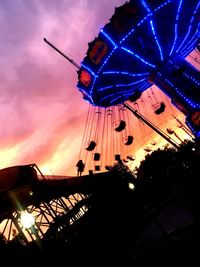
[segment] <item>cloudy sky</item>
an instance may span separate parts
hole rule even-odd
[[[76,69],[60,55],[43,41],[44,37],[51,42],[75,61],[80,64],[86,53],[89,44],[98,34],[100,28],[104,26],[112,15],[115,7],[119,6],[126,2],[122,0],[74,0],[0,0],[0,30],[1,34],[0,51],[0,117],[1,121],[0,134],[0,168],[10,167],[8,166],[36,163],[43,173],[47,174],[68,175],[76,175],[75,165],[79,156],[88,104],[83,99],[76,86],[77,82],[77,76]]]
[[[78,0],[74,1],[68,0],[0,0],[0,30],[1,34],[0,51],[0,117],[1,121],[0,134],[0,168],[21,164],[36,163],[41,170],[47,173],[75,175],[75,166],[80,148],[83,131],[84,118],[88,105],[83,99],[76,87],[77,81],[76,69],[42,40],[46,38],[79,64],[85,55],[89,43],[97,35],[99,30],[108,20],[114,12],[114,8],[123,4],[124,0]]]

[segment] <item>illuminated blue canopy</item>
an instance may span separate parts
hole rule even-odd
[[[166,94],[171,98],[173,104],[177,106],[187,117],[186,121],[195,134],[200,135],[200,85],[199,72],[186,61],[185,57],[195,49],[199,42],[200,0],[131,0],[120,7],[116,8],[114,14],[109,21],[100,31],[98,36],[90,43],[86,56],[82,62],[80,70],[78,72],[79,77],[77,86],[82,93],[85,99],[93,105],[104,107],[120,104],[127,100],[135,101],[141,94],[146,89],[155,84]],[[193,122],[194,114],[196,114]]]

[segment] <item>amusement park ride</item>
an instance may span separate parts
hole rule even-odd
[[[138,141],[135,132],[140,128],[149,127],[174,147],[179,147],[180,138],[174,135],[174,140],[167,130],[163,130],[154,123],[154,116],[161,122],[163,115],[167,110],[167,101],[174,109],[171,113],[171,117],[175,115],[175,108],[185,115],[185,126],[181,129],[198,139],[200,135],[200,114],[199,71],[185,59],[194,49],[198,54],[199,28],[199,1],[194,1],[192,5],[187,1],[161,1],[154,3],[150,1],[130,1],[116,9],[110,20],[100,31],[97,37],[90,43],[85,57],[80,65],[75,62],[44,38],[45,42],[67,59],[78,71],[78,82],[77,86],[83,97],[91,105],[86,124],[80,156],[86,165],[90,162],[95,161],[92,170],[99,171],[104,167],[113,163],[116,158],[126,161],[128,156],[134,151],[134,146]],[[140,139],[145,139],[145,130],[141,129]],[[102,150],[106,155],[103,159]],[[153,109],[153,115],[149,111]]]
[[[90,43],[86,56],[80,65],[75,62],[44,38],[44,41],[58,52],[77,68],[78,76],[78,88],[83,95],[83,99],[89,102],[88,123],[85,129],[80,156],[81,158],[83,150],[90,154],[95,164],[95,171],[99,171],[103,164],[96,164],[101,160],[103,148],[109,150],[108,154],[112,154],[117,162],[135,160],[132,156],[126,153],[131,153],[136,137],[133,132],[135,127],[139,128],[145,124],[177,149],[180,144],[171,138],[174,130],[165,132],[158,127],[140,112],[139,103],[144,105],[144,96],[149,102],[156,116],[162,116],[161,113],[165,112],[167,101],[172,103],[174,107],[184,114],[186,125],[178,121],[181,128],[192,138],[199,139],[200,135],[200,86],[199,71],[185,59],[193,50],[199,57],[199,38],[200,0],[160,0],[156,1],[146,0],[131,0],[116,9],[110,20],[100,31],[97,37]],[[88,210],[87,199],[93,190],[84,177],[63,177],[63,179],[46,179],[40,172],[35,164],[23,166],[16,166],[0,170],[0,209],[1,231],[9,240],[13,238],[13,231],[21,234],[26,242],[45,237],[58,235],[63,227],[69,227]],[[24,210],[34,215],[34,223],[28,228],[24,227],[20,220]],[[165,100],[156,101],[155,90],[161,90]],[[104,164],[106,168],[110,164],[106,158]],[[101,140],[107,140],[109,147]],[[133,119],[138,123],[133,125]],[[111,127],[114,133],[110,134]],[[123,141],[122,148],[120,142]],[[157,89],[153,89],[156,85]]]

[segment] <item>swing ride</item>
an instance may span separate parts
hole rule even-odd
[[[200,112],[199,71],[185,59],[194,51],[199,55],[199,13],[200,1],[180,0],[162,0],[156,1],[146,0],[131,0],[116,9],[110,20],[100,31],[97,37],[90,43],[85,57],[80,66],[45,39],[44,40],[61,54],[77,68],[78,78],[77,86],[84,99],[89,102],[89,109],[79,158],[85,157],[84,161],[94,162],[94,171],[100,171],[103,166],[107,169],[114,160],[118,162],[134,160],[133,152],[138,140],[149,138],[151,128],[169,143],[177,148],[179,143],[183,141],[174,131],[170,132],[169,128],[164,132],[155,125],[156,121],[160,124],[166,123],[166,117],[162,114],[169,113],[176,118],[177,110],[181,112],[186,119],[180,128],[191,138],[200,138]],[[150,152],[152,148],[146,147],[145,151]],[[155,146],[156,142],[152,141],[151,146]],[[103,160],[102,156],[103,150],[105,155]],[[170,112],[168,106],[172,106]]]

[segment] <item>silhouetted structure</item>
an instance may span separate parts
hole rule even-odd
[[[67,203],[66,198],[71,202],[71,207],[64,209],[54,217],[45,234],[41,236],[40,247],[34,240],[25,246],[22,239],[16,237],[10,244],[0,247],[4,251],[1,257],[7,257],[11,252],[18,255],[14,259],[20,262],[25,255],[31,259],[30,266],[42,266],[49,264],[61,265],[64,259],[76,266],[85,265],[93,267],[97,260],[101,266],[153,266],[158,267],[162,266],[169,267],[174,266],[195,267],[200,266],[198,242],[200,235],[199,225],[200,221],[200,206],[198,170],[200,151],[198,143],[189,142],[182,145],[179,150],[173,148],[156,151],[148,154],[137,170],[137,179],[125,164],[117,163],[110,167],[109,172],[50,181],[42,180],[38,185],[36,192],[38,192],[36,203],[44,214],[43,202],[49,208],[45,211],[46,217],[62,207],[57,205],[54,209],[56,201]],[[77,197],[75,192],[81,196],[79,201],[74,202]],[[12,258],[8,256],[7,263],[12,262]],[[74,195],[73,200],[68,197]]]

